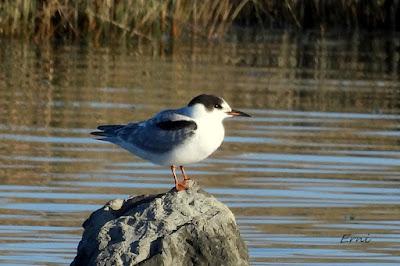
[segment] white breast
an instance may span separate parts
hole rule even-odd
[[[221,121],[214,121],[207,119],[200,119],[196,121],[198,127],[194,136],[189,141],[185,142],[180,145],[175,149],[169,153],[164,156],[162,164],[167,165],[184,165],[198,162],[203,160],[209,156],[221,145],[224,138],[224,129],[223,125]]]

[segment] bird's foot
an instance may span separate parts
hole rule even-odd
[[[176,190],[179,191],[187,190],[189,187],[189,183],[186,181],[188,180],[184,180],[180,182],[176,182],[175,185]]]

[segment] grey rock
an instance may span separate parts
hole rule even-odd
[[[234,216],[227,206],[199,188],[200,187],[191,180],[190,189],[178,192],[174,189],[162,194],[137,196],[123,200],[118,199],[110,202],[100,209],[94,212],[83,224],[84,232],[78,247],[78,253],[71,265],[185,265],[249,265],[247,248],[240,235]]]

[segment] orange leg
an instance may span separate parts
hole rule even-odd
[[[186,180],[190,180],[190,179],[186,174],[184,170],[184,167],[182,166],[180,166],[180,169],[183,175],[185,181]]]
[[[173,165],[170,166],[174,179],[176,187],[178,183],[179,183],[177,178],[175,170],[177,168]]]
[[[175,182],[175,187],[177,191],[187,190],[185,189],[187,189],[187,185],[185,180],[181,182],[179,182],[175,172],[176,167],[173,165],[170,166]]]

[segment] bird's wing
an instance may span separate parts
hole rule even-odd
[[[198,125],[190,117],[177,113],[173,110],[168,110],[160,113],[151,119],[138,123],[133,123],[122,126],[117,125],[113,126],[100,126],[99,129],[106,133],[101,136],[105,136],[104,140],[109,141],[124,146],[123,144],[130,144],[147,151],[161,153],[170,151],[171,149],[187,140],[194,135]],[[96,135],[100,135],[98,132]]]

